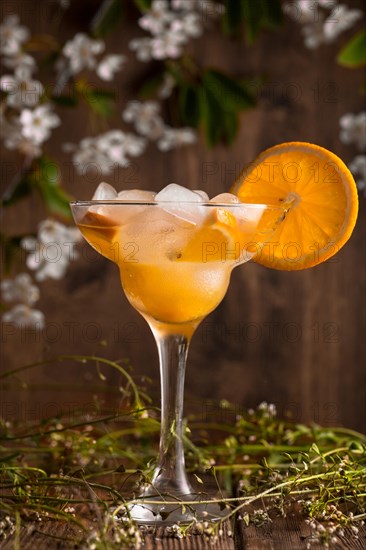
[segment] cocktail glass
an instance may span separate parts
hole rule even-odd
[[[215,203],[116,201],[101,201],[73,202],[71,206],[75,221],[86,240],[100,253],[118,265],[124,291],[130,303],[147,321],[156,340],[160,362],[161,392],[161,428],[159,453],[152,482],[129,507],[129,515],[140,524],[164,524],[187,523],[195,519],[218,519],[222,514],[219,504],[209,503],[207,495],[193,491],[186,473],[183,446],[183,397],[186,360],[190,339],[201,321],[216,308],[225,296],[233,268],[251,259],[273,237],[274,232],[285,216],[286,207],[252,204]]]

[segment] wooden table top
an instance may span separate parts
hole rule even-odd
[[[325,547],[318,543],[313,543],[308,547],[311,533],[310,528],[299,514],[295,512],[290,514],[285,518],[275,518],[263,527],[245,526],[244,520],[238,520],[232,523],[227,522],[223,527],[223,534],[214,541],[202,535],[191,535],[181,539],[170,536],[164,528],[151,529],[147,534],[142,527],[143,538],[141,550],[284,550],[324,550]],[[82,533],[65,521],[44,520],[40,523],[36,523],[21,528],[18,546],[19,550],[90,550],[85,546],[76,542]],[[347,549],[362,550],[366,549],[366,530],[365,526],[359,530],[358,538],[353,537],[347,528],[343,537],[338,538],[338,542],[330,546],[330,549],[339,550]],[[13,536],[0,543],[0,550],[13,550],[17,547]],[[132,547],[121,546],[120,550],[136,550]]]

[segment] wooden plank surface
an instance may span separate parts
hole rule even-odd
[[[228,530],[233,530],[230,524],[223,526],[223,535],[214,542],[212,540],[201,535],[192,535],[187,538],[179,539],[167,536],[165,530],[161,528],[157,529],[155,533],[147,535],[145,539],[145,546],[146,550],[204,550],[208,549],[219,550],[235,550],[234,541],[232,537],[227,536]]]
[[[255,527],[251,525],[247,528],[243,521],[238,521],[236,525],[237,531],[236,541],[238,550],[307,550],[307,544],[310,540],[311,534],[310,528],[300,516],[296,514],[290,514],[285,518],[277,518],[266,526],[260,527]],[[353,537],[349,529],[345,529],[345,533],[344,537],[338,538],[338,542],[329,546],[333,550],[364,550],[366,547],[366,529],[362,527],[357,539]],[[319,544],[312,542],[310,546],[311,550],[324,550],[324,545]]]
[[[74,542],[83,534],[65,522],[47,521],[41,524],[35,524],[21,529],[19,540],[20,550],[70,550],[82,548],[88,549]],[[180,539],[169,535],[164,528],[150,529],[147,534],[146,528],[142,528],[144,536],[143,550],[235,550],[234,539],[226,534],[232,529],[231,525],[223,525],[223,535],[214,542],[212,540],[201,535],[190,535],[189,537]],[[0,550],[14,550],[14,536],[0,544]],[[135,550],[132,546],[129,550]],[[121,546],[120,550],[124,550]]]
[[[144,529],[144,543],[142,547],[145,550],[283,550],[307,550],[307,543],[311,534],[310,528],[298,514],[290,514],[285,518],[276,518],[270,523],[262,527],[246,526],[242,520],[237,521],[234,530],[230,524],[223,525],[223,535],[214,541],[201,535],[194,535],[181,539],[170,536],[163,528],[155,529],[146,534]],[[21,529],[18,547],[22,550],[75,550],[83,548],[88,549],[75,543],[82,533],[66,522],[45,521]],[[346,529],[344,537],[340,538],[337,543],[330,546],[331,550],[364,550],[366,546],[366,528],[362,527],[357,538],[352,537],[350,529]],[[0,543],[0,550],[14,550],[14,536]],[[324,550],[324,546],[311,543],[311,550]],[[132,547],[123,547],[119,550],[136,550]],[[228,530],[233,531],[233,537],[228,535]]]

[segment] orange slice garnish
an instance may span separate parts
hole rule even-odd
[[[285,218],[273,236],[253,259],[264,266],[284,270],[297,270],[312,267],[328,259],[338,252],[350,237],[356,222],[358,210],[358,201],[357,188],[351,173],[341,159],[326,149],[313,144],[300,142],[291,142],[278,145],[264,151],[242,173],[234,184],[231,192],[237,195],[241,202],[278,205],[287,205]]]

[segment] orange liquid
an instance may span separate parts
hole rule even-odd
[[[88,242],[102,255],[115,262],[119,266],[122,285],[129,302],[146,318],[164,326],[166,330],[169,325],[180,325],[179,330],[183,331],[185,324],[188,332],[192,332],[201,320],[209,313],[214,310],[224,297],[229,284],[230,274],[234,263],[222,261],[220,253],[220,243],[210,241],[207,245],[208,249],[204,261],[200,254],[195,261],[181,261],[179,244],[175,242],[173,234],[168,231],[162,235],[149,237],[146,233],[129,236],[125,226],[120,227],[79,224],[78,227]],[[179,236],[193,235],[195,228],[179,228]],[[211,251],[216,250],[216,255]]]

